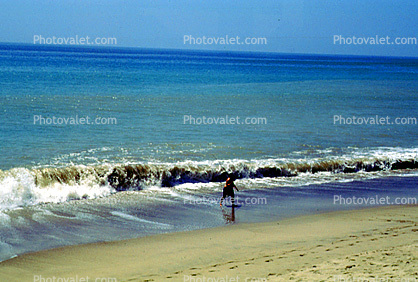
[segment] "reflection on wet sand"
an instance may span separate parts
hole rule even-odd
[[[226,209],[222,207],[223,218],[224,218],[226,224],[231,224],[235,223],[235,205],[232,205],[231,211],[230,212]]]

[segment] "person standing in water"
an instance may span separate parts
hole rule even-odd
[[[222,206],[222,204],[223,200],[229,196],[231,197],[232,205],[232,206],[236,205],[234,203],[234,188],[238,191],[239,191],[237,187],[235,185],[232,179],[232,178],[229,177],[226,181],[226,183],[223,189],[223,195],[220,202],[220,206]]]

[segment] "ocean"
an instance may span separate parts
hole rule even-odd
[[[66,245],[131,238],[153,234],[210,227],[239,222],[266,221],[300,214],[371,206],[369,201],[357,205],[335,205],[334,195],[345,195],[416,198],[418,178],[417,106],[418,102],[418,58],[404,58],[338,56],[121,48],[65,47],[0,43],[0,261],[27,252]],[[229,175],[234,178],[243,202],[231,215],[231,206],[220,209],[218,203],[224,182]]]

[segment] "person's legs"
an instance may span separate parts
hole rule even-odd
[[[228,196],[228,192],[224,187],[223,191],[223,195],[220,202],[220,206],[222,206],[222,204],[223,200],[227,198],[229,195]]]
[[[227,197],[231,197],[232,206],[236,205],[235,204],[234,194],[233,190],[232,193],[224,190],[223,193],[223,195],[220,201],[220,206],[222,206],[222,204],[223,200],[227,198]]]

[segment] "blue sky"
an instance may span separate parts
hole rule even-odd
[[[249,51],[293,53],[372,55],[417,56],[418,44],[404,45],[378,45],[356,44],[346,45],[334,44],[334,35],[340,35],[345,38],[360,37],[389,37],[392,42],[398,37],[418,37],[418,1],[412,0],[389,1],[385,0],[335,0],[331,1],[319,0],[300,0],[250,1],[246,0],[226,1],[211,0],[172,1],[113,1],[71,0],[31,1],[25,0],[7,1],[1,0],[0,5],[0,42],[9,42],[32,43],[35,34],[45,38],[54,36],[59,37],[116,37],[118,47],[133,47]],[[190,45],[183,42],[185,34],[198,38],[207,37],[216,38],[239,36],[241,40],[247,37],[266,38],[268,44],[251,45],[211,44]]]

